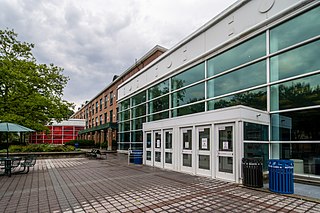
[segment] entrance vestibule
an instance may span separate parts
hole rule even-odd
[[[215,178],[240,183],[242,178],[241,171],[241,160],[244,156],[243,146],[244,148],[243,126],[244,122],[249,122],[269,125],[269,115],[265,112],[247,107],[243,106],[237,106],[219,110],[206,112],[187,116],[146,123],[143,125],[144,133],[144,164],[176,171]]]

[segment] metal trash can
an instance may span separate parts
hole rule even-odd
[[[143,152],[142,150],[132,150],[131,154],[133,158],[133,163],[136,164],[142,164]]]
[[[277,193],[288,194],[293,194],[294,192],[294,185],[293,176],[294,162],[291,160],[269,160],[268,164],[269,176],[269,190]]]
[[[243,181],[243,185],[256,188],[262,188],[263,186],[263,172],[262,170],[263,162],[261,158],[243,158],[242,161]]]

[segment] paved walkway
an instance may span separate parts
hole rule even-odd
[[[82,158],[54,159],[38,160],[36,166],[28,174],[14,175],[10,177],[0,176],[0,212],[312,212],[316,213],[320,212],[320,203],[308,201],[297,198],[289,197],[268,192],[253,190],[234,184],[208,178],[200,177],[138,165],[126,165],[126,158],[122,155],[109,154],[108,160],[91,160]]]

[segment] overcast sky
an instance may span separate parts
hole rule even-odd
[[[76,109],[87,100],[91,99],[111,82],[114,75],[119,75],[157,44],[169,49],[235,2],[237,0],[0,0],[0,29],[14,29],[18,36],[19,40],[35,44],[34,55],[39,63],[51,63],[64,68],[64,75],[69,76],[70,80],[64,92],[64,99],[76,104]]]

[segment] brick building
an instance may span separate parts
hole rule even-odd
[[[85,119],[85,129],[79,132],[78,138],[84,139],[93,140],[98,143],[108,142],[108,150],[117,150],[117,135],[118,123],[117,125],[118,118],[117,113],[118,115],[117,90],[118,86],[144,68],[153,61],[161,55],[167,50],[162,47],[157,45],[147,53],[143,57],[136,61],[136,63],[130,67],[123,73],[119,76],[114,76],[113,81],[94,97],[90,101],[86,101],[71,118],[80,119]]]

